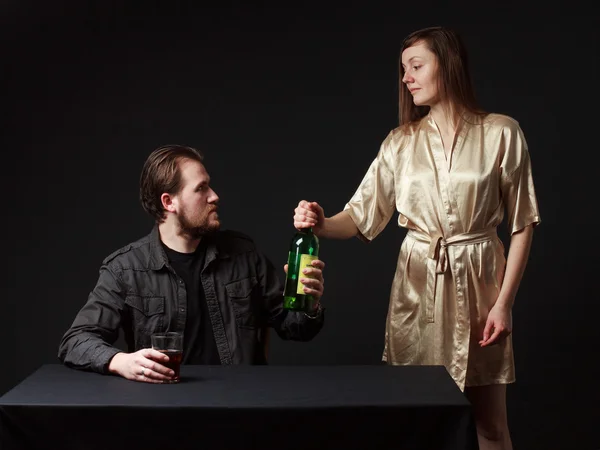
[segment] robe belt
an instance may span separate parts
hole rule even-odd
[[[418,230],[409,230],[407,235],[422,243],[429,244],[428,259],[427,263],[426,318],[427,322],[434,322],[434,311],[436,296],[440,293],[437,288],[438,280],[438,275],[442,275],[446,272],[448,265],[447,246],[469,245],[496,240],[497,236],[496,227],[479,231],[460,234],[447,238],[438,233],[431,235]],[[459,288],[464,289],[466,285]]]

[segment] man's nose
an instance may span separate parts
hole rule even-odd
[[[218,203],[219,201],[219,197],[215,191],[211,189],[211,191],[209,197],[209,202],[212,203]]]

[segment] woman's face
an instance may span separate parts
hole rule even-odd
[[[407,87],[413,97],[414,104],[418,106],[433,106],[440,101],[437,75],[438,69],[438,63],[435,54],[431,52],[423,41],[418,41],[412,46],[405,49],[402,53],[402,66],[404,71],[404,75],[402,81]]]

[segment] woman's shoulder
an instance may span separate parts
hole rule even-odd
[[[408,143],[417,135],[420,127],[421,121],[409,122],[411,123],[404,124],[392,129],[389,133],[384,142],[389,144],[389,145],[397,150],[400,150],[406,147]]]
[[[423,117],[422,119],[404,124],[397,127],[391,130],[390,134],[397,138],[414,136],[420,128]]]
[[[515,131],[519,130],[520,128],[519,122],[514,118],[510,116],[504,114],[496,113],[488,113],[483,119],[483,126],[492,130],[500,131],[504,130]]]

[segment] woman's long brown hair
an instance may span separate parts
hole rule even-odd
[[[467,51],[459,35],[453,30],[443,27],[430,27],[413,32],[403,40],[399,61],[399,116],[400,126],[419,120],[429,113],[429,106],[418,106],[413,103],[413,99],[407,87],[402,81],[404,74],[401,60],[403,51],[419,42],[424,42],[430,51],[434,53],[438,62],[438,88],[441,99],[451,107],[451,113],[455,121],[466,113],[470,113],[477,116],[481,116],[487,114],[478,106],[469,71]]]

